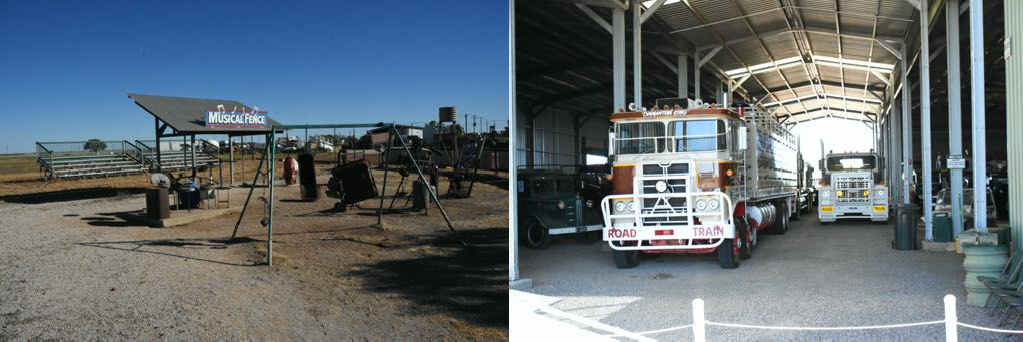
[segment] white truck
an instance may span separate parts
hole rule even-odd
[[[796,139],[772,115],[741,107],[732,110],[681,99],[660,99],[655,110],[637,110],[612,114],[612,194],[603,199],[601,205],[604,216],[603,238],[610,246],[615,264],[618,268],[631,268],[639,264],[639,254],[678,253],[717,253],[720,266],[729,269],[738,267],[741,259],[750,259],[759,231],[766,230],[781,234],[788,230],[788,220],[795,206],[797,174]]]
[[[878,158],[872,151],[867,153],[861,152],[829,153],[821,160],[822,177],[824,184],[818,191],[819,195],[818,217],[821,223],[834,222],[839,219],[869,219],[876,222],[887,222],[889,217],[888,196],[888,190],[881,180]]]

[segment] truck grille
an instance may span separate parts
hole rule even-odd
[[[663,166],[658,164],[643,164],[643,174],[647,176],[662,175],[689,175],[689,164],[685,163],[674,163]]]
[[[838,177],[835,177],[835,189],[843,192],[843,196],[838,198],[838,202],[843,203],[868,203],[870,199],[870,194],[871,182],[869,177],[863,176],[842,176]]]
[[[646,164],[642,165],[643,177],[640,192],[644,194],[657,194],[656,185],[659,181],[665,181],[668,186],[665,193],[681,194],[688,192],[688,178],[680,179],[664,179],[660,177],[671,178],[668,176],[689,176],[689,164],[684,163],[661,164]],[[647,198],[642,201],[641,209],[645,212],[659,213],[678,212],[685,213],[688,209],[686,198],[669,198],[666,204],[662,200],[655,198]],[[678,217],[666,218],[643,218],[644,224],[652,225],[665,224],[685,224],[687,219]]]

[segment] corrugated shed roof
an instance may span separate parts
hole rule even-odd
[[[135,103],[151,114],[158,118],[179,133],[184,134],[255,134],[268,133],[271,128],[239,127],[205,127],[205,112],[211,110],[217,110],[219,105],[223,105],[225,109],[250,112],[255,109],[240,102],[231,100],[208,99],[134,94],[128,94]],[[277,121],[268,118],[270,125],[281,125]]]

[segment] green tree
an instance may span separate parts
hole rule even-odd
[[[85,143],[83,148],[88,151],[97,152],[105,150],[107,146],[104,142],[98,139],[90,139]]]

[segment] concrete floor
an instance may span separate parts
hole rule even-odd
[[[533,279],[532,293],[564,299],[553,307],[634,332],[640,332],[692,324],[691,301],[697,297],[706,301],[706,320],[727,323],[808,327],[863,326],[943,320],[943,295],[950,294],[957,296],[959,321],[994,328],[996,319],[987,316],[985,310],[965,306],[963,256],[947,252],[901,251],[892,249],[893,223],[881,224],[851,220],[821,226],[811,214],[793,222],[788,233],[780,236],[761,234],[752,259],[744,261],[737,270],[720,269],[714,255],[666,255],[643,263],[632,269],[616,269],[604,242],[588,244],[579,239],[557,238],[547,250],[520,249],[521,276]],[[884,339],[939,340],[944,338],[944,328],[941,324],[897,329],[827,332],[797,332],[708,326],[707,337],[712,340],[788,339]],[[1015,337],[960,328],[961,339],[1011,339]],[[692,339],[691,331],[687,329],[650,336],[661,340]]]

